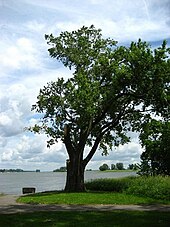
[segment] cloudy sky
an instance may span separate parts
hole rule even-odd
[[[43,171],[47,171],[55,169],[65,165],[65,160],[67,157],[64,146],[60,142],[49,149],[46,146],[46,139],[44,135],[36,135],[23,131],[26,126],[31,125],[35,122],[34,115],[31,111],[31,107],[35,102],[40,88],[44,86],[49,81],[55,80],[59,77],[67,78],[71,75],[69,71],[56,61],[48,56],[48,47],[43,35],[52,33],[57,36],[61,31],[71,31],[82,27],[83,25],[88,26],[94,24],[96,28],[101,28],[104,37],[109,37],[113,38],[123,45],[127,45],[132,41],[136,41],[139,37],[155,46],[159,45],[164,38],[170,41],[170,0],[66,0],[0,0],[0,104],[0,168],[21,168],[25,170],[40,169]],[[113,150],[107,158],[102,156],[98,151],[88,166],[88,168],[98,169],[103,162],[108,164],[122,162],[126,165],[132,163],[139,162],[141,149],[136,136],[132,134],[132,142]]]

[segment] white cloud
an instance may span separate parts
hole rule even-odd
[[[38,135],[36,134],[35,136],[23,135],[19,136],[17,140],[11,139],[6,146],[6,149],[0,149],[2,162],[11,162],[15,163],[12,165],[16,166],[24,164],[25,166],[26,162],[28,166],[31,165],[41,166],[42,171],[43,170],[47,170],[47,165],[49,166],[52,171],[54,167],[54,166],[58,165],[58,167],[64,165],[65,165],[65,161],[67,157],[64,146],[63,145],[60,141],[49,149],[46,145],[46,141],[47,139],[45,135]]]
[[[12,45],[8,47],[5,51],[0,54],[0,65],[3,71],[4,70],[9,71],[14,70],[18,70],[24,67],[29,69],[36,68],[39,64],[36,57],[38,54],[35,52],[37,51],[32,42],[28,39],[24,37],[17,39],[15,45]]]
[[[0,125],[2,126],[11,125],[11,121],[12,122],[10,118],[9,117],[4,114],[6,113],[0,113]]]
[[[41,23],[36,20],[32,20],[34,21],[30,21],[27,23],[26,24],[27,29],[32,32],[38,33],[42,33],[43,35],[44,30],[48,28],[46,28],[46,23]]]
[[[12,160],[13,152],[11,149],[8,149],[3,153],[2,154],[1,160],[4,161],[11,161]]]
[[[28,94],[26,93],[26,89],[24,85],[22,84],[15,84],[10,86],[5,90],[4,91],[3,95],[1,95],[0,100],[0,135],[2,135],[5,137],[9,137],[14,136],[18,134],[23,133],[25,118],[30,116],[30,112],[31,106],[28,99]]]

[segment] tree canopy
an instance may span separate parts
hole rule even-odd
[[[51,46],[48,50],[51,57],[57,60],[73,71],[73,75],[70,79],[59,78],[55,81],[49,83],[41,89],[37,99],[39,100],[33,106],[33,110],[44,114],[39,123],[29,129],[38,133],[45,133],[49,138],[47,143],[49,147],[61,139],[65,145],[68,154],[66,190],[74,191],[79,190],[84,190],[84,169],[95,153],[98,147],[104,155],[115,146],[129,142],[130,138],[127,136],[127,132],[131,130],[140,131],[142,122],[153,117],[158,116],[164,119],[169,119],[170,95],[170,62],[169,57],[170,49],[166,47],[166,41],[164,41],[160,47],[154,50],[145,42],[140,39],[136,42],[132,42],[129,47],[123,46],[118,46],[116,41],[110,38],[103,38],[100,29],[96,29],[93,25],[89,27],[84,26],[76,31],[68,32],[62,32],[57,38],[51,34],[45,36],[47,43]],[[89,151],[85,157],[84,150],[88,145]]]
[[[163,122],[159,120],[158,120],[153,119],[148,122],[143,124],[143,130],[140,136],[140,137],[142,144],[145,149],[141,156],[142,163],[141,164],[140,174],[149,175],[170,175],[170,122],[168,121]]]
[[[103,164],[99,167],[99,170],[102,171],[110,170],[109,166],[105,163]]]

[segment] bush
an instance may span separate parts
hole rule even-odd
[[[92,180],[85,183],[87,190],[98,191],[103,191],[118,192],[122,192],[127,194],[131,194],[140,196],[149,197],[154,199],[163,200],[170,200],[170,177],[164,177],[160,176],[150,177],[139,176],[137,177],[131,177],[108,179],[100,179]]]
[[[87,190],[98,191],[104,191],[119,192],[123,192],[123,190],[124,190],[128,187],[129,183],[129,179],[131,178],[127,177],[125,178],[118,179],[120,178],[118,178],[114,179],[116,178],[109,179],[111,178],[107,179],[97,179],[86,182],[85,185],[87,189]]]
[[[156,199],[166,200],[170,200],[170,178],[168,177],[157,176],[153,177],[153,176],[148,177],[140,176],[142,177],[137,177],[132,180],[134,181],[131,181],[128,188],[126,188],[125,192],[129,194],[139,195],[141,196],[150,197]]]

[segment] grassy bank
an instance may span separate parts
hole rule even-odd
[[[128,204],[168,204],[168,201],[152,199],[152,198],[143,197],[121,193],[103,192],[97,192],[77,193],[70,193],[55,192],[51,193],[41,193],[22,197],[18,199],[19,202],[33,204],[77,204],[81,205],[94,204],[121,204],[119,205]]]
[[[83,193],[74,193],[56,192],[52,192],[32,194],[27,196],[22,197],[18,199],[19,202],[36,204],[40,203],[41,204],[170,204],[170,177],[127,177],[126,178],[114,179],[99,179],[91,181],[86,183],[86,186],[89,192]]]
[[[48,227],[53,226],[53,227],[57,226],[58,227],[62,226],[87,227],[85,226],[91,227],[98,226],[96,227],[122,226],[131,227],[135,226],[141,227],[145,226],[146,227],[154,226],[155,227],[161,226],[162,227],[168,226],[170,222],[170,214],[167,212],[156,212],[128,211],[124,211],[102,212],[78,212],[74,211],[70,212],[66,211],[67,212],[38,212],[23,214],[25,213],[15,214],[0,214],[0,226],[17,227],[23,226],[40,227],[44,226]]]

